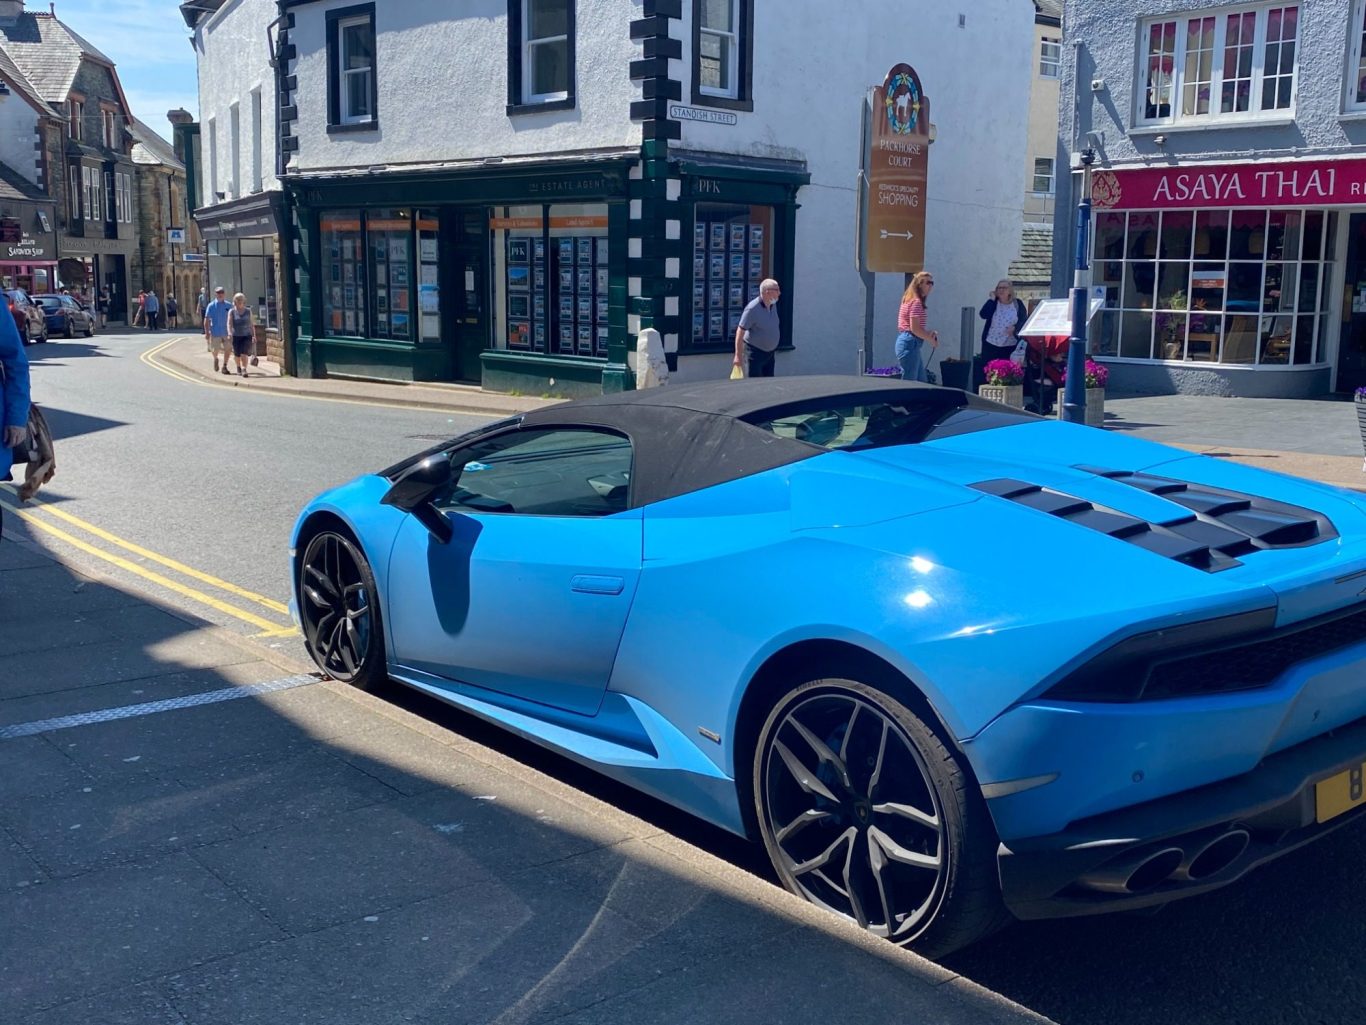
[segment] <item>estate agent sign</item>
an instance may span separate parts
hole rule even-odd
[[[872,128],[866,164],[868,179],[866,230],[866,269],[875,272],[914,273],[924,267],[925,208],[930,118],[930,106],[914,68],[904,63],[892,67],[882,85],[873,89]]]
[[[1185,166],[1102,171],[1092,175],[1092,200],[1097,208],[1147,210],[1222,207],[1251,207],[1359,205],[1366,201],[1366,160],[1356,159]]]

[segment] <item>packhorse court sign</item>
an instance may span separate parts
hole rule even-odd
[[[865,155],[868,180],[866,222],[866,271],[912,274],[924,267],[925,202],[928,171],[930,107],[915,70],[902,62],[891,68],[882,86],[874,87],[869,151]]]

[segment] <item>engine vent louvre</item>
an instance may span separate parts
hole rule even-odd
[[[974,489],[1066,520],[1206,572],[1217,572],[1241,565],[1240,558],[1259,550],[1299,547],[1320,543],[1339,536],[1328,518],[1310,510],[1249,495],[1144,474],[1089,467],[1077,468],[1156,495],[1188,511],[1163,521],[1148,521],[1051,489],[1006,477],[972,484]]]

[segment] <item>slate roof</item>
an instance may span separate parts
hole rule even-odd
[[[50,14],[26,11],[13,21],[0,23],[0,44],[40,96],[51,104],[64,103],[67,99],[83,58],[89,57],[113,68],[113,61],[92,45]]]
[[[1019,257],[1010,264],[1007,275],[1018,286],[1034,283],[1050,283],[1052,275],[1052,260],[1053,230],[1051,226],[1027,225],[1023,227]]]
[[[51,202],[50,198],[37,186],[25,178],[15,170],[4,163],[0,163],[0,199],[38,201]]]
[[[54,117],[61,116],[38,92],[6,52],[0,48],[0,75],[27,99],[43,115]]]
[[[176,156],[173,146],[142,121],[133,116],[130,126],[130,132],[134,140],[132,159],[135,164],[163,166],[184,172],[184,165]]]

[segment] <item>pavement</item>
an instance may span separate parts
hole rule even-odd
[[[1205,396],[1174,395],[1168,396],[1106,396],[1106,428],[1221,458],[1358,490],[1366,490],[1366,471],[1354,403],[1337,397],[1310,400],[1225,398]],[[172,340],[152,357],[204,381],[295,395],[336,398],[504,417],[561,400],[486,392],[474,385],[438,384],[398,384],[348,379],[306,379],[283,376],[279,365],[263,359],[247,379],[213,373],[211,359],[198,335]]]
[[[55,558],[25,520],[6,508],[0,557],[0,1020],[7,1025],[187,1025],[457,1023],[794,1023],[895,1018],[949,1025],[1005,1025],[1047,1021],[957,974],[892,946],[787,894],[751,865],[756,849],[416,694],[374,697],[318,677],[306,666],[106,579],[79,572]]]

